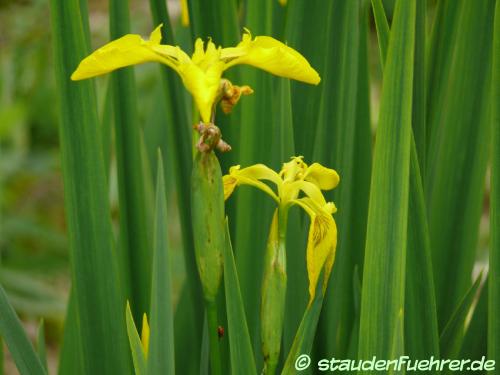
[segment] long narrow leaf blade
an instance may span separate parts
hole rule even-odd
[[[44,320],[42,319],[39,324],[38,330],[37,333],[37,348],[38,356],[41,362],[43,367],[48,374],[47,354],[46,350],[45,335],[45,327]]]
[[[330,20],[328,27],[329,32],[328,51],[322,76],[322,96],[320,101],[312,160],[334,169],[340,174],[341,182],[335,190],[326,194],[328,199],[334,201],[339,206],[339,211],[335,218],[338,228],[338,237],[335,263],[325,299],[325,306],[319,331],[325,333],[317,339],[326,343],[325,352],[345,358],[354,317],[352,273],[356,262],[362,257],[363,246],[351,247],[354,238],[363,237],[365,228],[362,221],[357,222],[354,218],[356,214],[354,210],[356,199],[353,188],[355,179],[363,177],[366,169],[362,166],[358,171],[354,167],[359,145],[355,144],[356,132],[366,129],[363,122],[357,122],[358,77],[360,50],[360,33],[361,1],[332,1]],[[359,194],[365,194],[366,190],[360,189]],[[360,198],[361,205],[366,196]]]
[[[450,319],[445,326],[440,336],[441,358],[456,358],[460,351],[466,330],[466,320],[473,304],[482,280],[482,274],[480,274],[473,285],[469,289],[462,299],[456,307]]]
[[[130,306],[127,302],[126,311],[126,324],[127,328],[128,340],[130,348],[132,354],[132,358],[135,371],[135,375],[147,375],[147,364],[145,355],[143,349],[142,343],[140,338],[131,312]]]
[[[186,110],[187,108],[183,93],[185,89],[176,75],[169,67],[160,66],[162,85],[166,106],[164,123],[167,131],[166,144],[162,149],[165,159],[165,165],[172,165],[176,192],[178,197],[179,215],[181,230],[184,260],[187,275],[196,275],[198,271],[195,262],[191,222],[190,189],[190,180],[192,164],[192,144],[190,130],[192,125]],[[200,366],[199,362],[200,354],[203,317],[202,294],[198,277],[187,277],[175,314],[175,324],[176,362],[183,364],[185,372],[189,373],[198,371]],[[165,0],[149,0],[154,25],[163,24],[162,33],[162,44],[176,45],[172,26]],[[185,333],[188,329],[196,333],[188,339]],[[173,159],[168,163],[168,157]]]
[[[389,44],[387,60],[384,69],[384,78],[379,122],[374,153],[363,280],[359,345],[359,358],[370,358],[374,355],[390,359],[403,354],[403,348],[400,346],[402,331],[399,327],[400,314],[404,309],[404,293],[409,184],[411,129],[414,41],[416,2],[397,0]]]
[[[224,249],[224,283],[226,295],[226,302],[228,326],[228,331],[230,343],[230,353],[232,374],[257,374],[250,336],[246,320],[245,311],[239,285],[238,277],[234,260],[229,231],[226,223],[226,245]]]
[[[434,111],[434,116],[429,125],[431,130],[425,182],[429,227],[432,251],[438,318],[441,328],[449,318],[453,309],[470,286],[472,269],[475,261],[480,219],[482,214],[484,182],[487,162],[488,148],[484,146],[488,139],[489,108],[491,49],[493,29],[494,0],[476,1],[459,0],[459,18],[454,31],[459,36],[455,38],[456,45],[449,63],[449,71],[447,80],[441,83],[447,87],[436,100],[441,101],[441,106],[437,107],[429,102],[429,111]]]
[[[152,375],[161,374],[175,374],[175,363],[173,320],[171,289],[171,277],[170,273],[171,265],[168,252],[168,246],[167,231],[168,227],[166,194],[161,153],[159,153],[156,193],[156,207],[155,230],[153,262],[152,294],[151,299],[150,326],[151,331],[150,338],[148,361],[148,374]]]
[[[124,299],[118,275],[118,267],[113,249],[113,243],[106,175],[103,164],[102,146],[101,141],[92,82],[87,80],[77,83],[70,81],[70,76],[82,58],[87,54],[84,30],[80,13],[80,3],[76,0],[51,0],[51,14],[58,95],[60,107],[60,140],[65,193],[65,204],[69,237],[72,278],[75,300],[78,337],[81,351],[83,372],[92,374],[111,373],[130,373],[129,351],[126,344],[125,317],[123,313]]]
[[[490,221],[491,235],[489,284],[488,341],[488,351],[489,359],[495,360],[497,364],[500,363],[500,314],[498,313],[500,310],[500,1],[496,2],[493,50],[493,58],[492,69],[493,75],[491,85],[492,125],[492,156]]]
[[[47,374],[41,362],[29,340],[24,330],[20,321],[12,307],[9,303],[5,292],[2,286],[0,286],[0,334],[7,345],[17,367],[21,375],[42,375]]]
[[[122,270],[124,281],[131,291],[127,298],[131,301],[134,318],[138,321],[144,312],[149,311],[151,248],[147,230],[148,226],[147,219],[141,155],[141,140],[137,106],[136,90],[134,76],[134,68],[128,67],[112,73],[110,79],[114,109],[114,125],[116,140],[116,150],[120,215],[120,248],[116,255],[124,258],[121,263],[127,268]],[[129,8],[129,2],[120,0],[110,0],[110,39],[114,40],[130,33]]]

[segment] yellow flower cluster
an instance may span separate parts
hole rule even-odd
[[[271,37],[263,36],[252,37],[249,31],[245,30],[242,40],[237,46],[228,48],[217,47],[210,39],[206,44],[199,38],[195,42],[194,52],[190,58],[179,46],[165,45],[161,44],[161,24],[151,34],[149,40],[145,40],[139,35],[129,34],[111,42],[98,49],[82,61],[71,77],[72,80],[79,80],[102,75],[123,67],[149,62],[159,62],[172,68],[179,74],[186,88],[192,95],[199,111],[203,122],[207,123],[211,121],[213,108],[219,96],[222,74],[228,69],[239,64],[247,64],[261,69],[276,75],[312,84],[317,84],[321,81],[318,74],[300,53],[277,40]]]
[[[327,168],[318,163],[314,163],[309,166],[304,162],[302,157],[293,157],[291,161],[284,164],[279,174],[261,163],[242,169],[238,166],[231,167],[228,175],[223,176],[225,199],[229,198],[237,185],[251,185],[265,192],[275,200],[280,208],[285,210],[294,204],[301,207],[308,213],[311,222],[309,232],[306,257],[309,282],[310,303],[314,300],[316,288],[321,271],[325,269],[323,289],[325,288],[334,263],[337,238],[337,228],[332,214],[336,212],[336,208],[333,202],[326,202],[321,190],[331,190],[339,184],[339,176],[335,170]],[[276,187],[275,191],[264,181],[273,183]]]

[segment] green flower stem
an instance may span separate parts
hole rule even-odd
[[[221,169],[218,160],[213,151],[197,152],[194,159],[191,184],[192,192],[192,211],[193,229],[196,260],[206,305],[209,332],[211,375],[221,374],[221,367],[220,352],[218,340],[218,325],[216,299],[221,282],[222,274],[222,250],[225,243],[224,198]]]
[[[264,373],[268,375],[272,375],[276,373],[279,359],[283,327],[285,306],[287,277],[286,272],[286,250],[287,208],[281,207],[275,211],[271,225],[268,240],[265,257],[261,306],[261,332],[262,348],[265,364]]]
[[[209,333],[210,355],[210,361],[211,375],[218,375],[222,374],[221,365],[221,359],[219,343],[218,328],[218,322],[217,305],[215,301],[206,303],[208,326]]]

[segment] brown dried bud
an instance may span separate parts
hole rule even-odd
[[[233,108],[238,102],[242,95],[251,95],[254,91],[248,85],[240,86],[233,85],[229,80],[223,79],[221,84],[222,86],[222,96],[220,102],[221,108],[223,112],[227,114],[231,112]]]

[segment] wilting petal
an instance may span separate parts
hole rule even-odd
[[[318,186],[322,190],[330,190],[334,188],[338,185],[340,179],[338,174],[335,170],[325,167],[318,163],[314,163],[308,167],[304,175],[304,179],[313,183]]]
[[[237,64],[248,64],[279,76],[293,79],[312,84],[317,84],[321,81],[318,73],[313,69],[305,58],[300,53],[277,40],[271,37],[265,36],[257,36],[253,41],[248,30],[244,35],[242,41],[238,44],[236,48],[226,49],[222,49],[221,58],[228,60],[226,69]]]
[[[278,174],[263,164],[257,164],[246,168],[240,169],[240,166],[231,167],[229,174],[223,177],[224,181],[225,198],[230,196],[235,186],[244,185],[248,185],[253,186],[263,191],[272,197],[275,201],[279,203],[279,199],[275,192],[266,184],[259,180],[267,180],[276,184],[279,188],[282,182]]]
[[[309,215],[311,221],[309,231],[306,258],[309,282],[309,292],[310,296],[309,305],[314,300],[317,284],[322,270],[325,269],[324,278],[324,285],[328,281],[334,261],[335,250],[337,241],[337,230],[335,222],[330,213],[317,205],[314,201],[309,198],[303,198],[292,201],[296,204],[302,207]]]
[[[147,62],[159,62],[168,65],[174,69],[178,69],[173,61],[155,52],[153,47],[158,45],[161,39],[161,24],[151,33],[151,40],[147,41],[142,39],[140,35],[133,34],[129,34],[111,42],[98,49],[81,61],[78,67],[71,77],[72,80],[79,80],[89,78],[108,73],[120,68]]]
[[[147,316],[144,312],[143,317],[142,326],[141,337],[141,341],[143,348],[144,353],[146,357],[147,357],[149,349],[150,330],[147,318]]]

